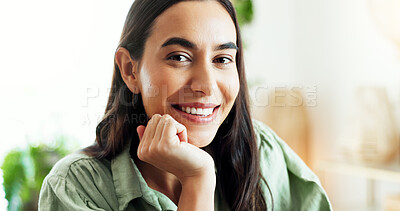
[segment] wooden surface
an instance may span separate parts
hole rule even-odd
[[[380,165],[371,165],[352,163],[346,163],[342,161],[320,161],[316,166],[317,171],[329,172],[333,172],[345,175],[364,177],[364,178],[382,181],[392,182],[400,184],[400,164]]]
[[[380,181],[389,182],[395,184],[400,184],[400,163],[396,163],[384,165],[367,165],[369,164],[352,163],[341,161],[335,161],[323,160],[325,161],[320,161],[316,164],[315,169],[316,172],[320,173],[320,179],[323,181],[329,174],[334,173],[343,175],[347,175],[354,178],[354,177],[363,178],[367,179],[367,190],[366,195],[368,204],[358,206],[348,207],[334,207],[334,210],[345,211],[356,211],[360,210],[371,211],[383,210],[381,206],[379,206],[375,198],[375,182]],[[385,201],[383,205],[387,208],[389,202]],[[393,209],[389,209],[390,211]]]

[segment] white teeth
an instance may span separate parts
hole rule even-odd
[[[187,114],[200,115],[207,116],[212,114],[214,108],[207,108],[201,109],[203,108],[186,107],[181,107],[181,110],[184,112],[189,113]]]
[[[199,115],[203,115],[204,113],[202,108],[197,108],[197,114]]]

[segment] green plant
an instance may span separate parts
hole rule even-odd
[[[253,5],[252,0],[233,0],[234,5],[236,10],[238,21],[240,26],[242,26],[251,22],[253,18]]]
[[[54,164],[61,158],[68,154],[69,152],[65,146],[65,137],[60,137],[55,142],[55,144],[50,146],[42,144],[38,145],[30,145],[25,149],[16,149],[11,151],[7,154],[1,167],[3,174],[3,186],[8,204],[8,211],[21,210],[37,210],[37,203],[40,190],[43,181],[45,177],[49,172]]]

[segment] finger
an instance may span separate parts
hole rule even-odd
[[[157,145],[159,144],[162,137],[163,132],[165,123],[166,120],[164,119],[166,118],[165,115],[163,115],[158,122],[155,132],[154,137],[152,143],[152,144]]]
[[[187,144],[188,140],[187,135],[187,130],[185,126],[182,124],[179,123],[175,124],[177,132],[177,134],[181,142],[186,142]]]
[[[180,142],[188,142],[187,137],[187,132],[186,127],[182,124],[181,124],[171,117],[170,118],[169,116],[168,121],[165,125],[164,134],[167,138],[172,138],[176,136],[178,136]]]
[[[142,125],[141,125],[137,127],[137,130],[136,128],[139,137],[139,141],[141,141],[144,134],[145,130],[146,127]]]
[[[145,132],[143,136],[144,139],[149,140],[153,139],[158,122],[162,115],[156,114],[152,116],[147,125],[146,128]]]
[[[161,139],[160,144],[163,144],[164,142],[168,144],[179,143],[179,138],[174,131],[176,131],[176,130],[174,125],[176,121],[169,115],[167,114],[163,116],[165,120],[163,127],[163,131]]]
[[[154,136],[154,133],[158,122],[161,116],[158,114],[156,114],[152,116],[152,117],[149,121],[144,132],[141,140],[139,144],[138,150],[142,150],[145,149],[147,150]]]

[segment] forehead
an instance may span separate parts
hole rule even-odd
[[[152,29],[152,33],[148,41],[156,43],[164,42],[166,40],[172,37],[181,37],[189,40],[195,43],[201,47],[203,45],[217,45],[222,43],[231,42],[236,43],[236,31],[235,26],[229,14],[223,6],[216,1],[184,1],[174,5],[166,10],[156,19]]]

